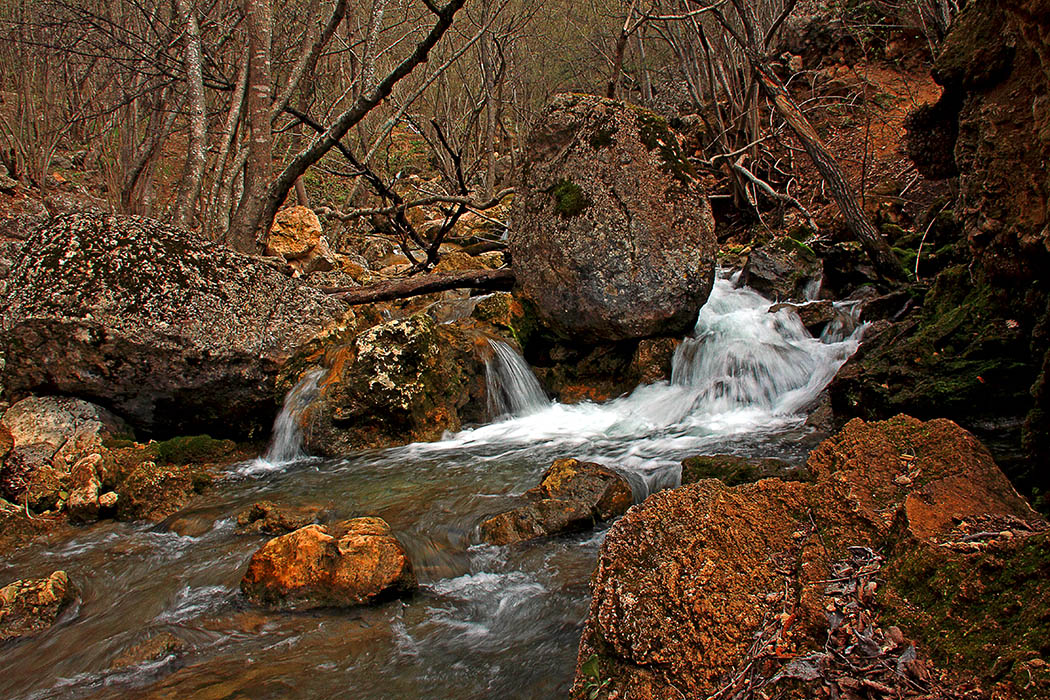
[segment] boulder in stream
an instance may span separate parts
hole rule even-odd
[[[48,577],[40,579],[27,579],[14,582],[0,589],[0,643],[33,635],[51,627],[68,605],[76,599],[77,591],[64,571],[56,571]]]
[[[632,488],[624,478],[612,470],[599,464],[571,459],[560,459],[551,464],[539,486],[528,491],[524,496],[526,503],[512,510],[493,516],[480,524],[481,539],[492,544],[502,545],[564,533],[588,529],[597,523],[621,515],[629,509],[633,502]]]
[[[722,691],[743,668],[751,668],[767,692],[794,689],[790,697],[819,697],[826,685],[842,696],[858,678],[840,660],[855,647],[903,672],[872,679],[905,687],[917,682],[935,697],[962,697],[937,694],[939,678],[964,685],[976,675],[992,677],[986,655],[995,648],[997,675],[990,683],[1028,682],[1027,664],[1049,642],[1044,625],[1034,632],[1027,610],[1050,595],[1047,576],[1029,572],[1050,570],[1047,524],[1013,489],[980,442],[951,421],[898,417],[878,424],[854,420],[812,452],[807,463],[816,483],[787,482],[772,478],[734,487],[709,479],[651,496],[613,525],[602,546],[592,582],[593,599],[579,651],[576,681],[570,697],[583,700],[594,683],[605,682],[610,698],[705,698]],[[911,676],[916,657],[949,660],[951,675]],[[902,626],[897,631],[877,627],[880,613]],[[900,632],[918,641],[909,652]],[[978,629],[980,641],[964,640]],[[1050,679],[1044,673],[1041,688],[1050,688]],[[1001,697],[1035,697],[1021,692]]]
[[[302,610],[321,607],[347,607],[376,601],[409,593],[417,587],[416,579],[404,548],[394,536],[386,522],[377,517],[362,517],[340,522],[329,526],[311,525],[268,541],[252,557],[241,583],[241,591],[252,603],[279,610]]]
[[[714,221],[709,202],[676,137],[661,117],[640,107],[591,95],[563,94],[554,98],[529,137],[510,232],[510,252],[515,275],[525,296],[534,302],[543,320],[566,338],[588,341],[612,341],[662,335],[680,336],[691,329],[713,283],[715,257]]]
[[[823,263],[809,247],[789,237],[782,237],[751,252],[739,278],[739,285],[747,286],[766,297],[777,301],[815,299],[820,291],[823,275]]]
[[[260,259],[235,253],[188,233],[145,218],[95,214],[72,214],[55,220],[29,237],[0,306],[0,342],[7,357],[2,380],[9,395],[19,398],[42,388],[103,403],[142,431],[174,435],[207,432],[223,436],[246,436],[270,425],[277,401],[276,378],[284,363],[310,338],[341,320],[348,311],[342,303],[286,277]]]

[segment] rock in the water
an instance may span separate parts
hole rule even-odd
[[[0,589],[0,642],[29,636],[52,626],[63,611],[76,597],[77,592],[64,571],[55,571],[48,578],[16,581]]]
[[[561,459],[555,461],[547,471],[540,485],[524,494],[527,503],[510,511],[496,515],[481,523],[480,532],[482,539],[492,544],[501,545],[590,528],[597,522],[621,515],[629,509],[633,502],[632,488],[623,477],[602,465],[570,459]]]
[[[283,363],[308,339],[345,316],[345,306],[320,292],[300,285],[260,262],[149,219],[92,214],[66,216],[39,230],[26,242],[21,262],[13,272],[0,316],[0,339],[6,350],[5,386],[11,395],[23,395],[40,387],[105,403],[138,428],[172,434],[202,433],[244,436],[271,424],[276,400],[275,380]]]
[[[821,261],[809,248],[789,238],[780,238],[765,246],[752,250],[739,278],[740,285],[749,287],[766,297],[776,301],[816,299],[819,293],[823,276],[823,266]]]
[[[813,484],[768,479],[731,488],[713,479],[655,494],[616,523],[606,537],[592,581],[593,595],[590,614],[581,642],[573,698],[584,699],[595,668],[607,679],[609,696],[629,698],[710,697],[757,653],[793,658],[822,652],[829,638],[827,614],[841,590],[827,584],[834,579],[834,566],[857,547],[883,550],[894,567],[925,546],[937,551],[945,540],[968,544],[969,537],[956,533],[962,522],[987,520],[1014,523],[1019,530],[1039,531],[1047,526],[1013,490],[984,447],[968,433],[947,420],[922,421],[902,416],[879,424],[855,420],[813,452],[806,464],[817,480]],[[782,666],[777,662],[756,668],[766,680]],[[816,697],[812,691],[790,697]]]
[[[259,501],[237,515],[237,525],[238,532],[250,534],[283,535],[294,531],[316,522],[322,509],[318,507],[305,506],[295,507],[277,504],[270,501]]]
[[[405,551],[382,518],[366,517],[344,521],[330,526],[311,525],[270,540],[253,555],[241,583],[241,589],[248,599],[257,604],[280,610],[301,610],[322,607],[348,607],[404,594],[416,588],[417,583]]]
[[[151,637],[140,643],[126,649],[113,659],[109,666],[110,670],[121,670],[151,662],[159,661],[168,657],[173,657],[186,651],[188,645],[185,641],[168,632],[164,632]]]
[[[484,337],[467,333],[460,325],[438,325],[425,313],[387,322],[362,331],[350,344],[333,353],[331,370],[322,382],[319,397],[306,411],[303,418],[306,448],[313,454],[339,455],[355,449],[438,439],[445,430],[458,430],[465,423],[486,421],[484,354],[490,351]]]
[[[662,118],[645,109],[593,96],[566,94],[556,96],[529,137],[522,180],[516,200],[510,239],[511,257],[515,275],[525,295],[535,302],[542,319],[567,338],[587,340],[617,340],[663,335],[681,335],[691,329],[713,283],[715,252],[714,222],[709,203],[676,139]]]
[[[786,478],[795,475],[790,465],[782,460],[773,458],[749,459],[735,455],[721,454],[719,455],[705,455],[687,458],[682,463],[681,485],[686,485],[705,479],[718,479],[728,486],[757,481],[764,478],[777,477]]]

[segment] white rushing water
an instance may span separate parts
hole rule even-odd
[[[314,369],[304,374],[287,395],[281,410],[275,420],[271,441],[265,454],[259,458],[247,464],[241,471],[247,474],[268,471],[302,460],[308,456],[302,448],[302,433],[299,420],[302,413],[319,394],[319,383],[327,371],[323,369]]]
[[[528,364],[513,348],[503,341],[490,339],[489,343],[493,351],[493,356],[486,364],[486,380],[489,411],[491,418],[496,419],[508,416],[522,416],[538,412],[550,406],[550,402]]]
[[[511,418],[451,435],[441,442],[412,445],[404,448],[415,455],[484,445],[558,444],[568,454],[613,464],[648,481],[645,474],[677,463],[682,452],[701,453],[706,446],[728,436],[776,431],[803,422],[805,413],[844,362],[857,350],[864,327],[851,328],[849,334],[814,339],[790,308],[769,314],[771,302],[748,288],[735,288],[730,279],[718,279],[691,335],[682,342],[673,357],[671,381],[639,386],[630,394],[601,404],[586,402],[569,406],[549,401],[543,406],[523,395],[501,399],[509,406],[528,406],[527,410],[503,412],[514,414]],[[513,386],[532,393],[533,382],[519,375],[514,382],[500,385],[503,395]],[[528,366],[519,358],[514,372],[521,373]]]

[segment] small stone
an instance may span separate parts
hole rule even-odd
[[[103,509],[111,509],[116,508],[119,498],[118,493],[111,491],[102,494],[99,498],[99,506]]]
[[[895,484],[902,486],[907,486],[912,484],[913,480],[909,476],[905,475],[899,475],[893,479]]]

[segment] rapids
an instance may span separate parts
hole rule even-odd
[[[65,569],[81,591],[81,600],[56,626],[35,638],[4,648],[0,662],[0,698],[564,698],[572,677],[578,640],[589,605],[588,580],[604,530],[509,547],[476,544],[473,531],[480,520],[509,506],[511,497],[535,485],[551,460],[570,456],[611,465],[630,479],[637,499],[679,482],[681,459],[695,454],[725,452],[800,461],[819,437],[805,425],[805,410],[858,345],[861,327],[820,339],[811,337],[791,311],[768,313],[769,300],[719,279],[692,335],[676,351],[672,381],[645,386],[605,404],[562,405],[546,399],[525,363],[507,345],[496,342],[487,378],[494,421],[429,443],[353,454],[337,460],[302,459],[291,419],[308,404],[320,375],[305,379],[292,391],[276,424],[274,441],[264,458],[230,467],[230,481],[159,525],[107,521],[80,530],[75,538],[56,543],[37,543],[0,562],[0,583]],[[254,609],[240,598],[237,585],[248,560],[263,539],[234,534],[236,512],[263,498],[289,504],[323,504],[333,519],[374,513],[386,519],[407,547],[422,588],[410,599],[364,608],[291,614]],[[116,671],[107,668],[114,657],[129,646],[165,631],[188,643],[185,655]]]

